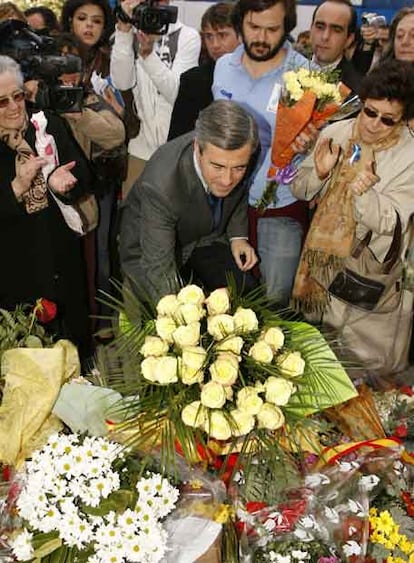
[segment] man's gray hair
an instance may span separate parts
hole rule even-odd
[[[0,76],[8,72],[14,74],[15,74],[17,81],[19,86],[23,87],[24,81],[22,73],[19,64],[13,59],[11,57],[0,55]]]
[[[208,143],[214,146],[226,150],[234,150],[239,149],[249,143],[252,145],[252,152],[255,151],[258,145],[258,132],[257,125],[254,119],[242,106],[235,102],[227,100],[217,100],[201,111],[195,125],[195,136],[202,151]]]

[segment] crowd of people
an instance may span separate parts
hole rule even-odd
[[[242,293],[262,284],[269,298],[282,308],[293,304],[309,320],[335,329],[346,347],[369,372],[391,375],[407,367],[412,320],[412,298],[402,287],[403,258],[412,240],[414,201],[414,6],[401,9],[388,25],[384,18],[368,13],[358,28],[357,13],[349,0],[322,0],[314,10],[310,29],[292,37],[297,24],[296,0],[243,0],[213,3],[202,16],[200,32],[173,18],[163,34],[136,28],[138,0],[123,0],[114,14],[106,0],[65,0],[60,15],[41,5],[23,12],[10,1],[0,5],[0,255],[5,267],[0,283],[0,307],[9,309],[44,297],[56,302],[58,314],[49,330],[75,341],[84,360],[93,354],[95,343],[112,339],[111,309],[98,298],[115,291],[111,279],[120,280],[143,300],[154,300],[176,289],[180,283],[193,280],[209,291],[227,284],[230,275]],[[299,170],[292,183],[280,181],[273,198],[260,207],[266,189],[277,120],[277,110],[287,71],[301,68],[331,71],[359,101],[358,112],[319,130],[311,124],[295,137],[292,147]],[[9,39],[27,31],[54,39],[55,53],[78,64],[64,66],[52,84],[28,64],[20,66]],[[70,104],[60,106],[61,92],[69,97]],[[169,0],[159,0],[157,6],[162,10]]]

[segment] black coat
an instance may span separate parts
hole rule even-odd
[[[180,85],[178,95],[176,99],[171,118],[168,140],[171,140],[194,129],[196,120],[200,111],[209,105],[213,101],[212,88],[215,64],[214,61],[209,61],[198,67],[195,67],[187,71],[180,76]]]
[[[339,80],[342,82],[355,93],[359,93],[360,86],[362,81],[365,75],[355,68],[351,61],[343,57],[337,66],[335,70],[341,71],[340,72]]]
[[[58,332],[57,336],[69,338],[80,346],[80,351],[87,349],[90,338],[89,331],[88,306],[82,243],[82,239],[68,228],[54,199],[49,194],[49,206],[39,212],[28,214],[23,203],[18,202],[11,187],[11,183],[15,176],[15,152],[0,141],[0,258],[2,265],[2,272],[0,278],[0,306],[11,310],[19,303],[33,304],[38,298],[43,297],[56,302],[58,310],[58,317],[53,326],[53,330]],[[47,114],[48,122],[47,130],[55,139],[61,165],[74,160],[78,163],[72,172],[79,181],[74,189],[77,194],[84,192],[92,183],[93,179],[88,162],[62,119],[55,115]],[[26,134],[26,140],[35,151],[35,132],[31,123]]]

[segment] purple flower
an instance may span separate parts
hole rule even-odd
[[[276,182],[279,184],[288,184],[292,182],[296,175],[297,171],[297,169],[292,164],[288,164],[288,165],[281,169],[279,169],[276,175]]]
[[[339,563],[340,560],[336,557],[335,556],[332,556],[328,557],[321,557],[318,559],[318,563]]]

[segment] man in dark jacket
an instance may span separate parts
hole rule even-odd
[[[133,186],[121,210],[120,252],[121,266],[124,277],[138,296],[156,301],[162,296],[177,290],[178,280],[190,278],[209,291],[226,285],[226,274],[231,271],[240,289],[251,289],[256,282],[248,272],[257,262],[255,251],[248,242],[247,193],[247,179],[254,162],[254,156],[258,143],[257,127],[253,118],[239,105],[230,101],[220,100],[211,104],[200,113],[194,133],[183,135],[161,147],[148,162],[144,172]]]
[[[325,0],[314,10],[310,35],[313,54],[313,61],[324,69],[339,71],[339,79],[354,92],[358,93],[363,76],[345,56],[345,51],[354,41],[357,22],[357,13],[349,0]]]
[[[178,136],[193,130],[199,112],[210,104],[213,100],[211,88],[212,87],[214,70],[216,60],[224,54],[231,52],[239,45],[239,37],[233,26],[231,19],[233,4],[220,2],[209,7],[203,15],[201,22],[201,32],[207,56],[205,62],[199,66],[191,69],[181,74],[179,92],[173,110],[169,131],[168,140],[171,140]]]

